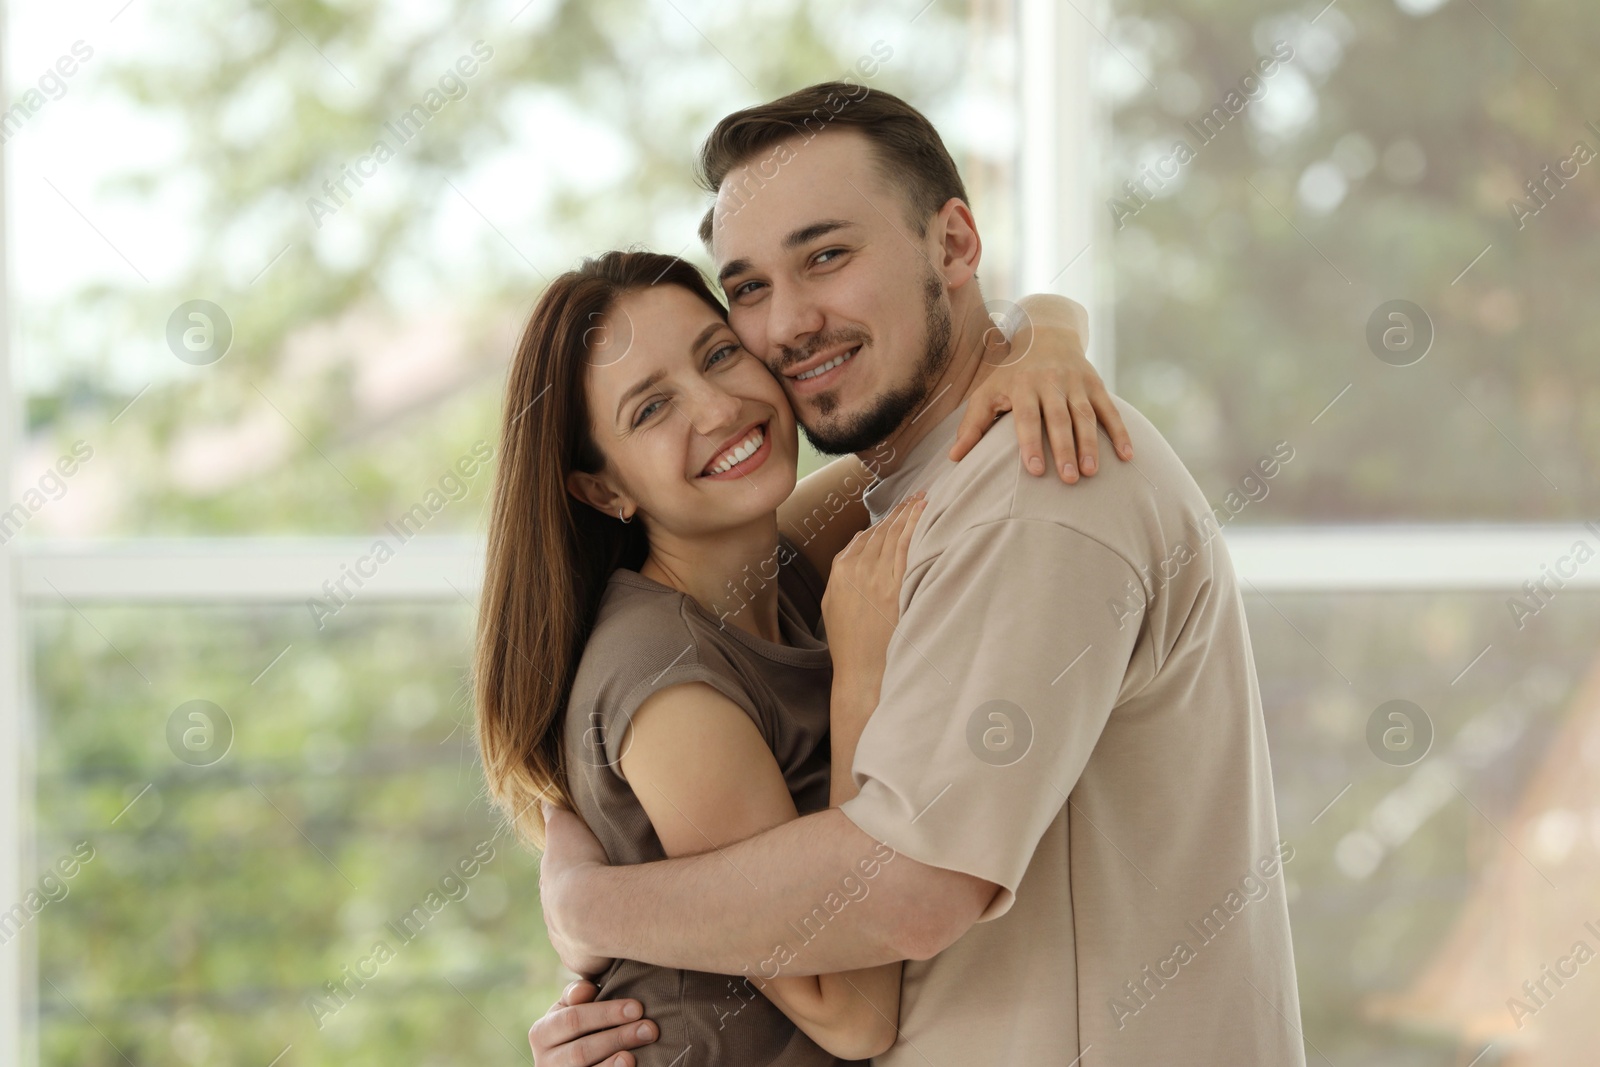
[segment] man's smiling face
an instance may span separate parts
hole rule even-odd
[[[923,403],[951,357],[950,298],[936,266],[941,249],[911,221],[907,196],[882,175],[871,141],[854,129],[824,131],[808,142],[798,137],[731,170],[722,183],[713,215],[712,250],[719,280],[729,300],[729,321],[746,349],[761,358],[781,382],[810,441],[822,453],[863,452],[887,438]],[[784,161],[772,176],[773,159]]]

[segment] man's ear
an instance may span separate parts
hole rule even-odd
[[[958,289],[976,276],[981,256],[982,246],[975,220],[967,204],[959,198],[950,198],[930,223],[930,230],[940,258],[935,261],[939,266],[950,290]]]
[[[631,516],[637,505],[626,495],[614,489],[604,476],[585,472],[573,471],[566,474],[565,485],[568,493],[579,501],[609,516],[616,517],[620,508],[623,514]]]

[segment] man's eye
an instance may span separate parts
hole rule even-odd
[[[814,264],[820,265],[831,261],[831,257],[835,257],[843,254],[845,250],[841,248],[834,248],[830,249],[826,249],[816,254],[813,260]]]
[[[759,286],[760,283],[752,281],[737,285],[732,294],[735,299],[741,298],[749,294],[754,291],[754,287]]]
[[[637,427],[644,421],[652,416],[659,408],[665,404],[664,400],[657,399],[650,402],[640,409],[633,422],[633,426]]]

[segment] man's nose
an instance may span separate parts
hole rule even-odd
[[[790,349],[804,349],[809,339],[822,330],[825,318],[815,303],[793,287],[775,286],[769,299],[768,330],[770,343],[775,350]]]

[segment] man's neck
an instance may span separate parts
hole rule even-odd
[[[988,316],[975,283],[970,290],[972,299],[955,302],[951,310],[953,323],[952,352],[945,368],[929,391],[927,400],[883,442],[856,455],[878,478],[890,475],[899,469],[914,448],[950,414],[962,405],[980,383],[1009,357],[1010,344]]]

